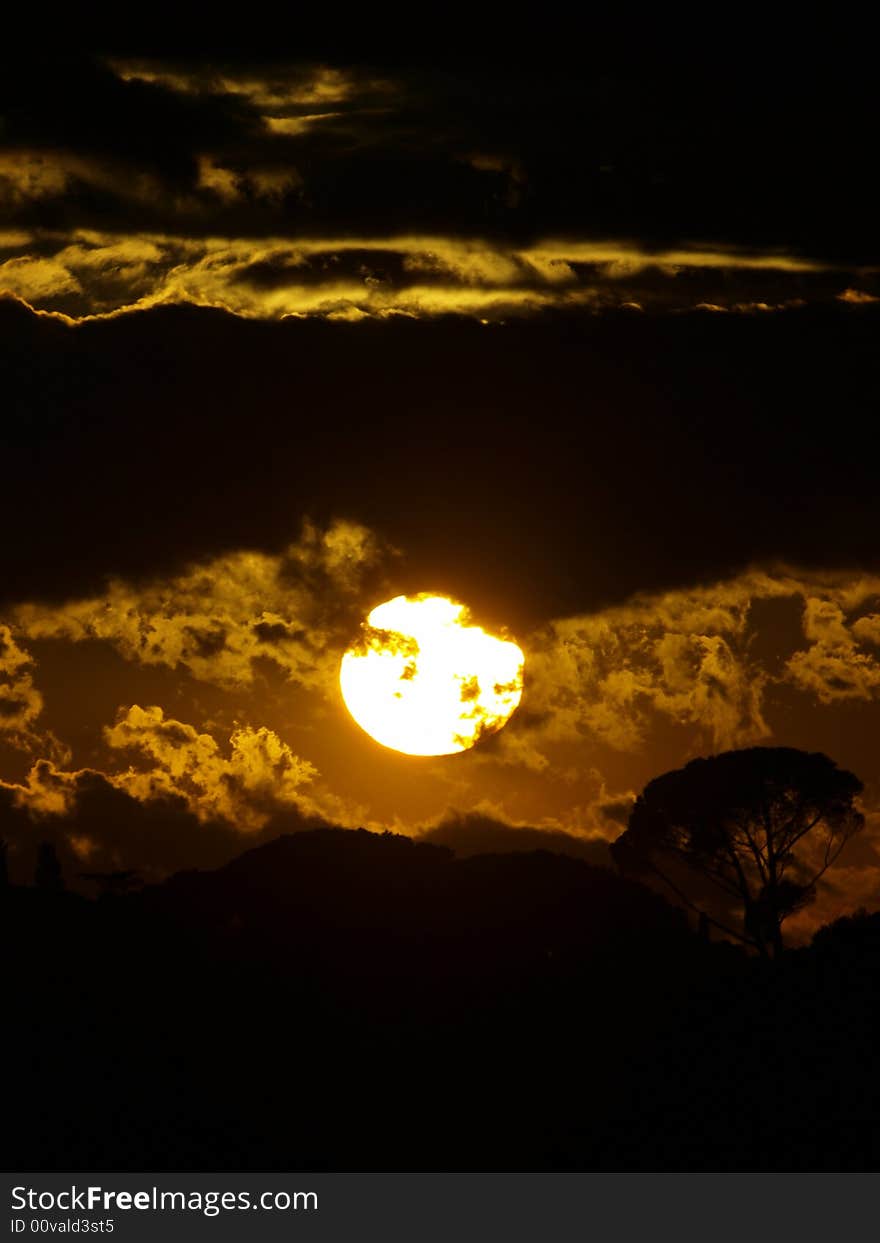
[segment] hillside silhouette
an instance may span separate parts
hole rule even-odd
[[[684,913],[641,884],[584,861],[546,851],[456,857],[449,848],[397,836],[326,828],[295,833],[254,848],[216,870],[181,872],[160,884],[89,900],[56,887],[7,886],[2,899],[7,926],[6,1168],[197,1170],[871,1169],[876,1164],[879,1081],[873,1066],[880,917],[860,917],[825,929],[812,946],[771,964],[692,932]]]

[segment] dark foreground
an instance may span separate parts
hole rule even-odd
[[[774,968],[692,935],[680,914],[644,888],[578,860],[544,852],[455,859],[447,850],[385,835],[324,830],[281,838],[214,872],[187,873],[137,894],[91,902],[74,895],[14,887],[5,890],[4,1168],[24,1170],[872,1170],[880,1164],[880,1074],[877,1067],[880,915],[841,921]]]

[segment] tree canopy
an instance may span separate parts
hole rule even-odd
[[[657,875],[686,903],[722,929],[767,956],[776,957],[782,950],[782,923],[814,899],[816,883],[836,859],[847,842],[865,823],[856,801],[863,788],[859,779],[824,755],[791,748],[754,747],[693,760],[684,767],[651,780],[635,803],[626,830],[611,848],[616,863],[622,871]],[[728,908],[740,907],[743,927],[739,930],[701,910],[699,882],[704,893],[713,889]]]

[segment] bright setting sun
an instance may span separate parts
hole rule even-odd
[[[343,656],[340,673],[341,692],[351,714],[361,727],[382,745],[410,755],[446,755],[468,750],[484,736],[501,728],[515,711],[522,695],[524,656],[516,643],[490,634],[470,622],[465,605],[424,593],[412,598],[399,596],[372,609],[359,637]]]

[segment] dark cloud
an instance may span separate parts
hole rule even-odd
[[[555,830],[508,824],[487,815],[473,813],[447,815],[439,824],[419,835],[419,840],[451,848],[460,857],[493,853],[531,852],[537,850],[545,850],[582,859],[599,866],[608,867],[612,865],[607,841],[596,839],[592,840]]]
[[[225,308],[246,317],[467,314],[491,320],[553,308],[708,309],[752,314],[837,298],[861,308],[877,297],[877,256],[868,180],[877,101],[851,59],[815,90],[793,58],[780,58],[770,72],[750,71],[734,57],[639,57],[630,37],[623,58],[606,49],[590,63],[532,59],[527,67],[497,59],[401,63],[391,54],[358,64],[313,58],[299,38],[291,61],[221,52],[216,58],[128,51],[17,61],[0,87],[0,286],[36,307],[79,318],[172,301]]]
[[[301,641],[307,640],[307,634],[304,630],[291,629],[286,622],[278,622],[272,623],[262,622],[254,625],[253,630],[264,643],[271,644],[290,640]]]
[[[402,282],[405,276],[404,255],[392,249],[353,249],[340,252],[330,249],[323,253],[319,252],[294,263],[282,256],[257,261],[242,268],[233,278],[233,282],[252,286],[258,289],[273,290],[290,286],[325,284],[328,280],[366,280]]]
[[[299,535],[304,514],[322,522],[341,515],[361,521],[403,552],[393,576],[400,590],[449,590],[512,625],[624,598],[633,591],[714,578],[752,562],[776,558],[817,566],[876,565],[875,413],[878,400],[874,308],[846,306],[740,319],[705,314],[662,318],[546,316],[540,321],[485,326],[456,320],[343,324],[311,322],[249,323],[209,310],[171,308],[70,328],[8,302],[0,305],[4,326],[4,478],[0,518],[14,537],[4,542],[2,587],[7,599],[84,594],[113,572],[133,576],[162,571],[228,548],[279,550]]]
[[[634,804],[632,798],[609,800],[599,805],[599,811],[606,821],[625,828]]]
[[[105,52],[88,58],[16,59],[3,77],[3,140],[9,151],[59,153],[82,161],[68,171],[66,185],[18,206],[13,220],[46,227],[133,228],[233,235],[408,234],[506,238],[523,244],[547,237],[620,237],[657,245],[700,239],[764,246],[784,245],[806,254],[865,262],[878,258],[869,189],[876,102],[858,47],[848,47],[846,60],[817,69],[796,56],[761,56],[765,32],[756,35],[749,56],[719,49],[648,55],[628,36],[625,56],[608,43],[575,63],[557,46],[545,63],[533,57],[527,65],[491,57],[456,63],[395,62],[394,58],[332,69],[309,60],[306,45],[297,40],[301,59],[288,63],[227,53],[216,58]],[[199,175],[205,156],[240,182],[240,192],[225,195]],[[287,193],[262,195],[260,175],[295,171]]]
[[[70,886],[83,889],[80,873],[133,868],[149,881],[172,871],[200,866],[218,866],[240,852],[243,840],[233,827],[220,821],[201,823],[181,798],[170,797],[143,802],[112,786],[100,773],[83,771],[71,784],[73,794],[67,811],[34,816],[16,804],[13,791],[6,787],[0,788],[0,836],[8,842],[10,870],[14,879],[21,883],[31,880],[39,842],[52,841],[56,846]]]

